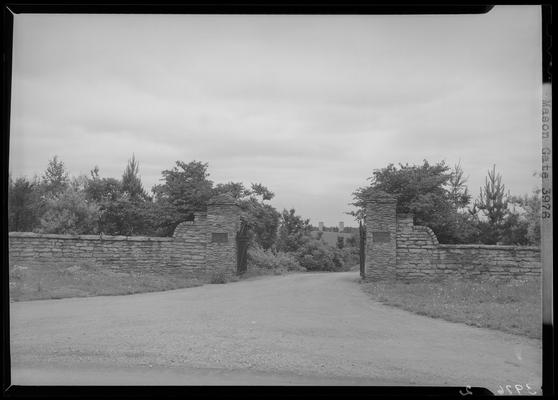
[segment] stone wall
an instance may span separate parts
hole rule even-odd
[[[114,236],[82,235],[67,235],[41,234],[22,232],[10,232],[9,237],[9,259],[10,265],[19,264],[27,266],[39,266],[44,263],[55,263],[62,266],[83,265],[96,265],[116,271],[128,271],[134,269],[139,269],[151,272],[152,268],[159,267],[163,269],[175,267],[173,238],[162,238]]]
[[[434,232],[428,227],[414,225],[412,214],[396,214],[396,203],[387,201],[378,201],[378,199],[389,199],[385,194],[376,192],[372,196],[367,205],[366,224],[367,234],[365,276],[372,279],[425,280],[431,280],[449,277],[504,280],[537,277],[541,274],[541,260],[540,247],[511,246],[461,245],[439,244]],[[380,231],[394,233],[394,242],[375,243],[374,233]]]
[[[541,253],[539,247],[479,245],[442,245],[438,246],[436,265],[439,275],[469,277],[490,277],[496,279],[521,279],[531,277],[539,277],[541,273]]]
[[[397,214],[397,269],[395,275],[397,279],[432,279],[436,273],[436,258],[438,242],[434,233],[430,228],[422,226],[415,226],[413,223],[413,214]]]
[[[240,225],[240,215],[239,208],[229,196],[220,196],[211,200],[206,213],[195,213],[194,220],[180,223],[176,228],[172,237],[164,237],[77,235],[62,235],[15,232],[9,233],[9,263],[37,267],[44,263],[55,263],[62,266],[85,265],[94,265],[120,272],[162,272],[179,270],[190,277],[204,278],[220,270],[230,275],[236,273],[236,248],[235,237]]]

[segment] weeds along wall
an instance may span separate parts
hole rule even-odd
[[[195,213],[194,220],[180,223],[176,228],[172,237],[114,236],[86,235],[63,235],[16,232],[9,233],[9,266],[18,265],[37,267],[45,263],[55,263],[62,266],[79,266],[94,265],[120,272],[175,272],[178,268],[188,277],[202,278],[221,271],[231,276],[236,270],[236,248],[235,237],[240,225],[240,211],[233,199],[228,196],[219,196],[210,201],[207,212]]]
[[[541,253],[539,247],[513,246],[440,244],[434,232],[429,227],[413,225],[413,214],[397,214],[395,200],[384,193],[376,193],[367,205],[366,225],[367,233],[365,276],[374,279],[420,280],[424,281],[454,277],[474,279],[515,280],[541,276]]]

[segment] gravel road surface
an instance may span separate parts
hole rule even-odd
[[[528,385],[540,391],[541,379],[541,341],[421,316],[374,302],[360,289],[358,272],[341,273],[312,273],[258,278],[221,285],[217,284],[171,291],[123,296],[109,296],[11,303],[11,335],[12,383],[26,385],[114,385],[425,385],[480,386],[496,392],[498,385]]]

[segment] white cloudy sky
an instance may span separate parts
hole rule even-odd
[[[300,215],[334,226],[340,221],[355,226],[352,218],[344,214],[355,190],[377,169],[392,163],[419,163],[424,159],[455,164],[460,160],[472,192],[476,196],[490,166],[495,162],[507,187],[515,194],[528,193],[539,183],[532,175],[539,166],[541,94],[540,13],[539,6],[498,6],[486,15],[413,16],[159,15],[15,15],[14,32],[10,167],[13,176],[41,174],[52,155],[58,155],[73,175],[87,173],[98,164],[102,176],[119,177],[133,152],[140,163],[140,173],[146,189],[159,182],[162,170],[171,168],[176,160],[209,162],[210,177],[215,183],[232,181],[261,182],[277,194],[272,204],[279,209],[294,207]]]

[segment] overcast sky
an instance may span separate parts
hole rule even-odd
[[[58,155],[72,175],[87,174],[97,164],[102,177],[120,177],[132,152],[138,158],[142,180],[148,190],[161,179],[161,170],[173,168],[175,160],[209,162],[210,179],[217,183],[232,181],[261,182],[277,194],[271,203],[280,210],[293,207],[313,223],[356,225],[347,212],[353,191],[378,169],[390,164],[446,161],[450,166],[461,161],[471,191],[476,197],[489,168],[495,163],[512,195],[530,192],[540,181],[531,175],[540,167],[541,59],[540,6],[498,6],[485,15],[414,16],[158,15],[15,15],[14,29],[13,70],[10,148],[10,170],[13,176],[42,174],[53,155]]]

